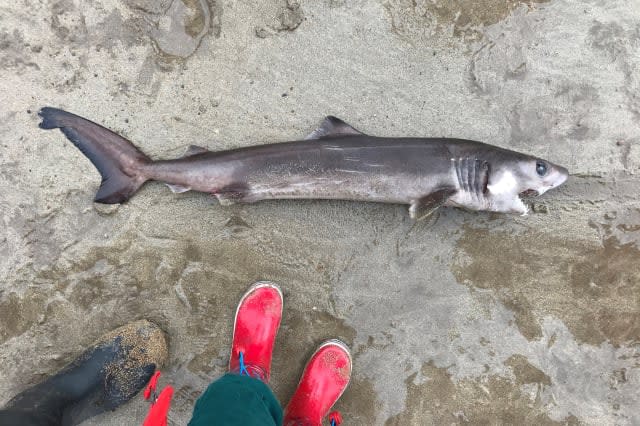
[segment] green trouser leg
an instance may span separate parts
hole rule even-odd
[[[211,384],[196,402],[189,426],[231,425],[256,426],[282,426],[282,408],[269,387],[261,381],[251,377],[234,374],[226,374]]]

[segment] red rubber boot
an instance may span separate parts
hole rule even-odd
[[[240,301],[236,313],[234,326],[232,347],[229,368],[230,372],[257,378],[266,383],[269,381],[272,355],[276,335],[281,321],[283,305],[283,298],[281,290],[276,284],[265,281],[260,281],[251,286]]]
[[[327,416],[331,408],[340,397],[348,385],[351,376],[352,362],[348,348],[344,343],[338,340],[330,340],[323,343],[312,356],[306,366],[299,384],[295,392],[285,410],[283,426],[301,425],[308,426],[321,426],[323,418]],[[334,420],[340,416],[336,415],[331,419],[332,423],[339,424]]]

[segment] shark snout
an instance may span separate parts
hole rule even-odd
[[[557,170],[557,175],[555,179],[553,180],[556,181],[552,183],[551,188],[559,186],[563,184],[568,179],[569,173],[567,169],[561,166],[556,166]]]
[[[568,179],[569,173],[567,169],[561,166],[554,166],[545,178],[540,182],[536,185],[529,189],[524,191],[519,194],[522,197],[540,196],[545,193],[549,190],[557,187],[563,184]]]
[[[569,173],[567,169],[561,166],[555,166],[553,172],[544,183],[544,186],[538,191],[539,195],[543,194],[549,190],[557,187],[562,185],[568,179]]]

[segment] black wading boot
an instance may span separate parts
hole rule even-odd
[[[0,411],[0,426],[65,426],[76,425],[89,418],[109,410],[113,410],[135,396],[147,383],[156,369],[161,367],[167,357],[167,345],[164,334],[157,325],[145,320],[141,320],[126,325],[107,333],[81,355],[57,374],[19,394],[10,400],[5,408]]]

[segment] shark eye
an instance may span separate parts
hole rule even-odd
[[[536,164],[536,171],[539,176],[543,176],[546,175],[547,171],[547,165],[542,161],[537,161]]]

